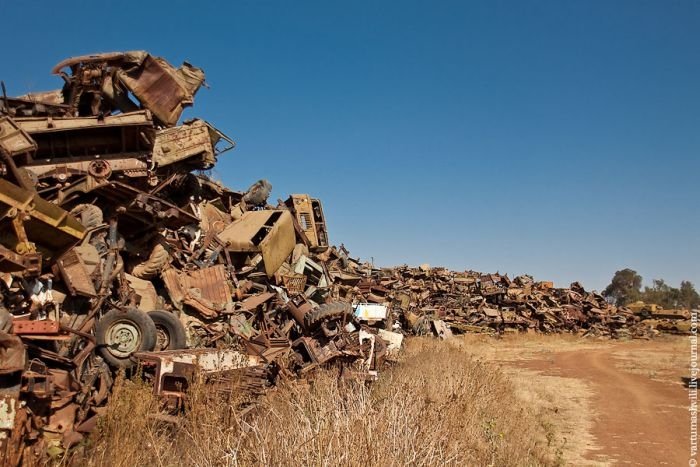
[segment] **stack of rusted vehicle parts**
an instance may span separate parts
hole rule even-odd
[[[57,454],[81,441],[95,426],[97,418],[108,399],[116,371],[142,365],[153,380],[155,391],[177,407],[193,374],[216,375],[217,381],[229,381],[231,389],[259,392],[280,378],[302,376],[321,366],[336,363],[347,376],[374,379],[388,349],[372,321],[355,318],[350,303],[334,299],[333,280],[325,262],[338,255],[329,245],[321,202],[306,195],[293,195],[273,206],[267,202],[272,186],[263,179],[244,192],[232,191],[202,174],[226,151],[234,148],[234,141],[202,119],[179,122],[183,110],[191,105],[205,78],[202,70],[187,63],[177,68],[162,59],[141,51],[82,56],[63,61],[52,70],[65,82],[61,90],[8,98],[4,86],[0,105],[0,335],[0,455],[8,466],[49,453]],[[381,330],[395,340],[402,336]]]
[[[330,247],[321,201],[302,193],[269,205],[271,184],[263,179],[244,191],[233,191],[204,175],[235,142],[203,119],[179,120],[204,82],[204,71],[185,62],[177,68],[162,59],[139,51],[82,56],[63,61],[52,70],[65,82],[60,90],[8,98],[3,84],[0,102],[0,371],[0,456],[8,466],[49,454],[58,455],[91,433],[110,395],[115,373],[139,366],[153,382],[154,389],[177,411],[195,374],[234,390],[256,394],[283,378],[301,377],[331,364],[350,378],[374,379],[386,358],[399,348],[405,335],[431,333],[445,338],[455,333],[508,331],[577,332],[616,336],[638,332],[640,316],[607,304],[602,296],[587,292],[577,283],[564,290],[522,275],[512,280],[499,274],[461,273],[430,267],[378,269],[350,257],[344,246]]]
[[[500,333],[513,331],[551,333],[561,332],[610,337],[650,337],[660,332],[677,332],[685,327],[680,321],[688,321],[688,313],[671,316],[645,316],[624,307],[617,307],[607,302],[602,295],[586,291],[579,282],[572,283],[569,288],[554,288],[552,283],[545,281],[535,282],[531,276],[523,275],[510,279],[507,275],[482,273],[473,271],[457,272],[425,265],[417,268],[403,267],[379,269],[345,258],[329,262],[328,267],[340,290],[339,295],[356,302],[382,303],[390,306],[395,328],[400,328],[409,333],[437,335],[443,337],[469,332]]]

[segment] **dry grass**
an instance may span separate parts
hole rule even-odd
[[[476,334],[465,334],[454,340],[455,344],[463,347],[475,357],[491,362],[515,362],[536,359],[546,359],[557,352],[579,350],[598,349],[606,345],[613,345],[613,341],[607,338],[587,337],[583,338],[572,334],[557,334],[523,333],[522,334],[506,335],[495,338],[489,336]]]
[[[594,462],[585,458],[587,453],[600,449],[592,433],[595,416],[593,400],[594,392],[590,384],[578,379],[542,374],[541,372],[523,368],[511,367],[508,371],[508,376],[516,385],[516,396],[534,410],[537,419],[542,425],[546,432],[548,444],[554,450],[558,463],[581,466],[606,465],[606,462]]]
[[[177,425],[165,424],[147,416],[157,412],[157,403],[146,386],[137,382],[120,380],[99,431],[81,454],[70,459],[69,463],[118,466],[147,465],[353,465],[549,465],[560,462],[553,444],[553,428],[537,411],[519,400],[513,383],[493,365],[473,359],[459,342],[449,343],[425,339],[412,339],[399,364],[383,373],[379,382],[371,385],[339,381],[332,372],[319,373],[312,382],[292,382],[267,395],[254,411],[243,414],[236,409],[239,401],[224,399],[204,390],[194,389],[190,408]]]
[[[616,366],[622,370],[631,373],[644,375],[653,380],[675,384],[681,384],[681,376],[687,376],[689,363],[690,345],[687,338],[679,336],[663,336],[654,340],[652,345],[644,345],[640,343],[634,343],[635,345],[620,346],[614,355],[617,359]]]
[[[528,363],[532,361],[553,362],[555,354],[560,352],[593,350],[614,344],[609,340],[592,337],[586,338],[565,334],[552,335],[532,334],[519,334],[493,338],[481,335],[464,335],[449,344],[470,353],[478,360],[499,368],[513,385],[517,400],[528,407],[544,432],[549,449],[554,453],[556,464],[600,466],[608,463],[591,461],[585,458],[588,452],[600,449],[592,433],[595,417],[593,406],[593,389],[590,384],[580,379],[548,374],[529,368]]]

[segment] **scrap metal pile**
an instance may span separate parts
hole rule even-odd
[[[187,63],[177,68],[143,51],[82,56],[61,62],[52,71],[65,81],[62,90],[14,97],[3,94],[0,104],[0,224],[0,452],[6,464],[49,452],[58,452],[75,444],[95,427],[96,419],[107,400],[116,371],[142,365],[153,380],[155,390],[177,406],[194,371],[213,375],[233,388],[255,392],[281,378],[301,375],[330,362],[343,366],[344,374],[373,379],[388,349],[376,330],[353,318],[350,304],[333,300],[330,274],[320,257],[331,258],[321,202],[306,195],[294,195],[272,207],[267,201],[272,186],[263,179],[244,192],[232,191],[203,175],[234,142],[207,122],[197,119],[177,123],[205,79],[203,71]]]
[[[201,118],[178,122],[204,81],[204,71],[185,62],[178,68],[143,51],[79,56],[59,63],[52,71],[65,82],[60,90],[8,98],[3,84],[0,112],[0,454],[7,464],[68,449],[93,430],[109,396],[116,371],[140,367],[153,382],[154,390],[178,408],[193,374],[205,374],[232,389],[258,393],[282,378],[299,377],[327,364],[337,365],[346,377],[374,379],[386,356],[401,346],[404,334],[433,332],[445,338],[449,333],[516,328],[546,332],[585,329],[605,334],[618,334],[637,318],[575,284],[569,289],[557,289],[523,275],[516,278],[424,268],[375,269],[350,257],[345,247],[330,247],[321,202],[303,193],[269,205],[270,183],[262,179],[244,192],[232,191],[204,175],[235,142]]]
[[[456,333],[476,332],[499,333],[511,331],[548,333],[567,332],[588,335],[616,337],[649,337],[660,331],[680,331],[679,322],[689,319],[687,314],[670,314],[645,315],[624,307],[617,307],[607,302],[601,294],[585,291],[582,285],[575,281],[569,288],[554,288],[552,282],[545,281],[535,282],[531,276],[523,275],[510,279],[507,275],[478,273],[474,271],[456,272],[441,268],[431,268],[426,265],[416,268],[402,267],[369,271],[356,264],[355,286],[350,289],[351,269],[330,269],[335,282],[348,284],[343,289],[356,293],[354,301],[389,304],[397,327],[414,334],[433,334],[444,338]]]

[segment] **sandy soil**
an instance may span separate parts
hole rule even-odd
[[[689,452],[689,431],[688,392],[683,383],[689,362],[689,345],[686,337],[661,338],[650,341],[594,341],[564,337],[524,337],[489,341],[477,339],[464,343],[479,358],[496,362],[511,374],[522,399],[540,406],[544,423],[551,423],[555,434],[549,441],[559,451],[561,462],[572,465],[687,465]]]

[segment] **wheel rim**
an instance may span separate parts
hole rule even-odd
[[[164,327],[156,325],[156,334],[157,338],[156,343],[156,350],[164,350],[168,348],[170,344],[170,337],[168,333]]]
[[[131,321],[127,320],[121,320],[113,323],[106,334],[106,341],[107,347],[112,354],[119,358],[126,358],[135,352],[140,348],[142,337],[141,333],[137,325]]]

